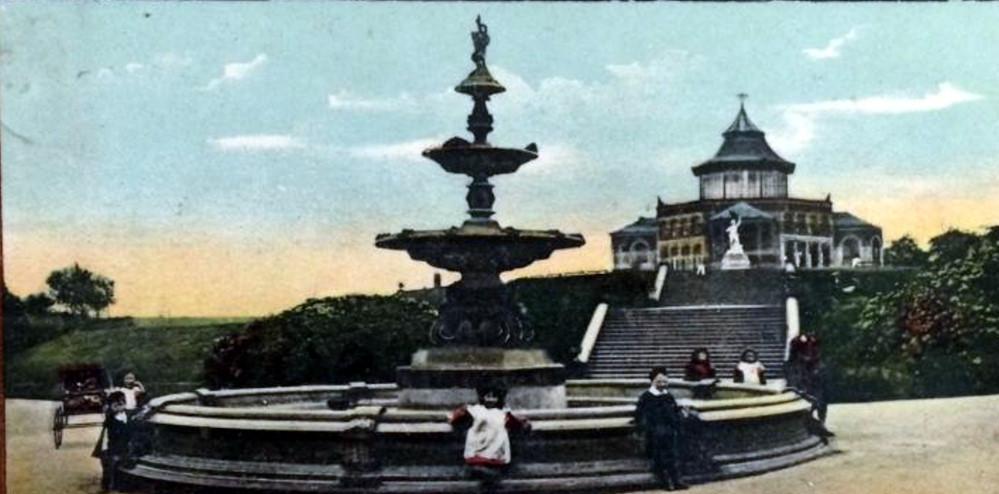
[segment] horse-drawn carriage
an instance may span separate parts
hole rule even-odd
[[[110,374],[104,367],[97,364],[79,364],[60,367],[58,371],[58,376],[62,392],[61,404],[55,410],[53,420],[53,438],[56,449],[62,445],[63,429],[101,425],[100,421],[70,421],[70,416],[77,416],[99,414],[103,413],[106,398],[112,386],[112,382]]]

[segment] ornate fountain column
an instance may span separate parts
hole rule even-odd
[[[461,279],[447,288],[446,299],[430,332],[431,347],[414,353],[411,365],[398,368],[401,405],[422,408],[450,407],[462,403],[475,402],[475,387],[488,382],[504,384],[508,390],[507,403],[515,408],[556,408],[565,406],[564,367],[551,361],[543,350],[530,348],[534,334],[500,278],[502,272],[524,267],[550,256],[554,250],[579,247],[586,242],[579,234],[565,234],[556,230],[522,230],[501,226],[492,218],[495,199],[490,177],[515,172],[524,164],[538,158],[538,149],[533,143],[522,149],[492,146],[487,139],[494,123],[486,105],[492,95],[504,92],[505,88],[492,77],[486,65],[485,54],[490,40],[487,26],[476,18],[477,29],[472,33],[474,70],[454,89],[473,98],[473,109],[466,122],[473,141],[456,137],[423,152],[423,156],[436,162],[447,172],[466,175],[471,179],[466,197],[469,217],[460,226],[442,230],[412,231],[377,235],[376,247],[407,251],[412,259],[425,262],[435,267],[461,273]]]

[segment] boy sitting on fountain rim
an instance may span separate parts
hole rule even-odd
[[[650,458],[653,472],[659,482],[668,490],[685,490],[689,486],[682,481],[678,465],[680,438],[684,422],[690,412],[679,406],[668,390],[668,375],[665,367],[658,366],[653,368],[648,375],[652,385],[639,398],[635,411],[634,423],[638,431],[644,435],[646,455]]]
[[[508,431],[530,431],[531,425],[526,418],[518,417],[505,407],[506,388],[498,384],[484,384],[476,389],[479,404],[462,406],[453,411],[449,419],[450,424],[457,428],[467,428],[465,445],[463,456],[470,475],[487,483],[497,482],[512,461],[510,441]]]

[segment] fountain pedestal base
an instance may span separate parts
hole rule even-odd
[[[553,362],[543,350],[482,347],[449,347],[419,350],[413,356],[411,365],[397,368],[397,377],[400,388],[399,405],[404,408],[435,409],[447,409],[478,402],[476,388],[486,384],[500,385],[508,390],[506,401],[507,406],[514,409],[549,409],[566,407],[565,379],[566,373],[564,366]]]

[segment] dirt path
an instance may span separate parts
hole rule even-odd
[[[789,494],[810,493],[833,494],[999,494],[999,396],[892,402],[857,405],[837,405],[830,408],[830,427],[838,433],[837,444],[842,453],[792,468],[753,477],[696,486],[687,492],[709,494]],[[54,403],[41,401],[7,400],[8,494],[95,494],[99,492],[100,469],[97,461],[89,456],[98,433],[98,428],[72,429],[65,432],[62,449],[54,450],[50,429]]]
[[[53,414],[57,404],[53,402],[29,400],[6,400],[7,466],[7,494],[39,494],[43,493],[88,494],[100,493],[100,478],[101,472],[99,461],[90,456],[101,428],[93,427],[68,429],[64,431],[61,449],[55,450],[51,430]],[[70,417],[72,421],[99,421],[100,415]]]

